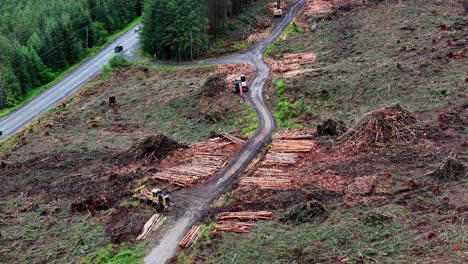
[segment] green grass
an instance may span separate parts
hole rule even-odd
[[[103,49],[141,21],[141,18],[139,17],[127,25],[124,29],[120,30],[113,34],[108,37],[106,44],[100,46],[96,46],[90,49],[88,55],[79,62],[63,71],[56,76],[55,79],[48,83],[36,88],[31,90],[25,94],[20,102],[16,105],[12,107],[4,109],[0,111],[0,119],[8,115],[14,111],[20,108],[38,95],[52,86],[58,82],[74,70],[79,67],[82,63],[86,61]]]
[[[362,221],[369,214],[378,216],[381,212],[370,212],[366,207],[334,213],[324,223],[308,223],[296,225],[273,222],[260,222],[246,235],[226,233],[217,253],[207,257],[209,261],[215,263],[293,263],[297,261],[304,263],[312,263],[332,261],[334,259],[346,257],[352,263],[360,259],[367,261],[374,260],[384,263],[411,263],[410,255],[415,232],[407,228],[392,217],[387,218],[379,223]]]
[[[303,28],[299,27],[295,24],[291,23],[283,30],[279,38],[277,39],[267,47],[263,55],[263,57],[281,57],[282,53],[281,51],[280,53],[280,48],[282,45],[282,40],[283,38],[287,38],[296,33],[304,33],[305,31]]]
[[[239,116],[236,121],[234,127],[236,128],[240,128],[240,133],[238,133],[242,136],[251,136],[256,132],[259,127],[259,123],[257,114],[253,108],[250,105],[246,106],[248,105],[244,106],[244,110],[246,114],[242,116]]]
[[[142,262],[141,260],[145,253],[146,243],[141,243],[132,248],[121,249],[125,247],[125,243],[119,246],[115,245],[110,245],[88,256],[81,261],[81,264],[137,264]]]

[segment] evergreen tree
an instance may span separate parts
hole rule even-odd
[[[141,36],[142,46],[145,52],[156,55],[157,58],[183,60],[192,59],[206,51],[209,37],[205,34],[208,22],[205,16],[205,8],[202,0],[164,0],[162,1],[150,1],[146,7],[143,16],[143,22],[144,28]]]

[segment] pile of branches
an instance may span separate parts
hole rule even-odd
[[[202,88],[203,95],[207,97],[214,97],[221,94],[226,91],[226,85],[225,80],[227,76],[227,73],[219,73],[211,76],[206,80]]]
[[[120,207],[111,214],[109,222],[106,227],[106,233],[110,235],[112,243],[120,243],[128,240],[133,237],[135,237],[139,234],[148,218],[141,210],[137,209],[129,209],[124,207]]]
[[[415,121],[415,117],[406,109],[395,103],[394,105],[374,111],[366,115],[358,124],[355,128],[350,130],[340,137],[352,145],[363,146],[377,146],[382,147],[390,143],[397,143],[408,142],[414,139],[415,135],[415,131],[411,126]]]
[[[135,160],[159,161],[165,158],[167,154],[174,150],[182,148],[187,148],[188,146],[184,144],[178,143],[177,141],[173,140],[162,134],[158,134],[156,135],[152,135],[148,137],[141,143],[132,147],[126,152],[120,155],[124,158],[127,158]]]
[[[456,180],[467,177],[467,171],[465,165],[458,160],[456,156],[457,155],[452,154],[447,157],[447,158],[443,160],[439,166],[433,171],[427,174],[428,175],[433,177],[439,180],[446,181],[452,180]]]
[[[320,220],[320,221],[324,220],[327,216],[327,212],[325,208],[320,204],[316,201],[305,203],[301,203],[289,209],[281,220],[288,222],[292,222],[296,224],[301,223],[311,222],[315,220]]]
[[[330,119],[329,119],[320,124],[317,127],[317,132],[318,136],[338,136],[343,134],[346,132],[346,128],[345,124],[341,121],[337,121]]]

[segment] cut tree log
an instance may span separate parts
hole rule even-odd
[[[247,186],[256,187],[262,189],[273,189],[277,190],[282,189],[288,189],[292,187],[292,179],[290,178],[267,177],[243,177],[240,182],[238,186]]]
[[[142,232],[137,238],[137,240],[142,240],[146,238],[149,234],[157,229],[162,226],[167,219],[167,217],[162,216],[158,214],[154,214],[147,222],[144,226]]]
[[[244,220],[268,220],[272,219],[273,215],[273,213],[269,211],[260,211],[256,212],[225,212],[218,214],[218,218],[220,221],[233,219]]]
[[[199,225],[194,225],[189,231],[180,242],[179,245],[182,248],[187,248],[191,246],[198,238],[200,233],[201,226]]]
[[[296,153],[305,152],[309,152],[316,147],[316,143],[314,141],[308,140],[278,140],[273,142],[269,152]]]
[[[218,223],[217,223],[215,227],[216,232],[217,231],[232,232],[239,233],[248,233],[250,230],[255,224],[254,222],[250,222],[230,221],[222,221]]]

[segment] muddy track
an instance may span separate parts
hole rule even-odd
[[[178,202],[177,207],[184,209],[161,238],[158,245],[151,250],[150,254],[145,257],[145,263],[166,263],[175,255],[178,243],[192,225],[201,218],[208,208],[208,206],[224,192],[237,178],[245,169],[255,156],[262,148],[275,129],[275,124],[274,119],[263,100],[262,92],[270,73],[270,68],[263,60],[262,56],[267,46],[277,39],[283,30],[293,19],[306,2],[306,0],[298,0],[288,11],[285,17],[278,23],[272,31],[269,38],[261,42],[249,49],[238,54],[220,58],[196,62],[179,64],[175,63],[154,63],[161,65],[183,65],[187,66],[206,65],[237,63],[249,63],[257,69],[257,74],[250,86],[251,88],[250,98],[259,118],[260,128],[252,138],[248,141],[237,155],[225,169],[214,178],[204,184],[189,189],[185,189],[173,194],[174,199]]]

